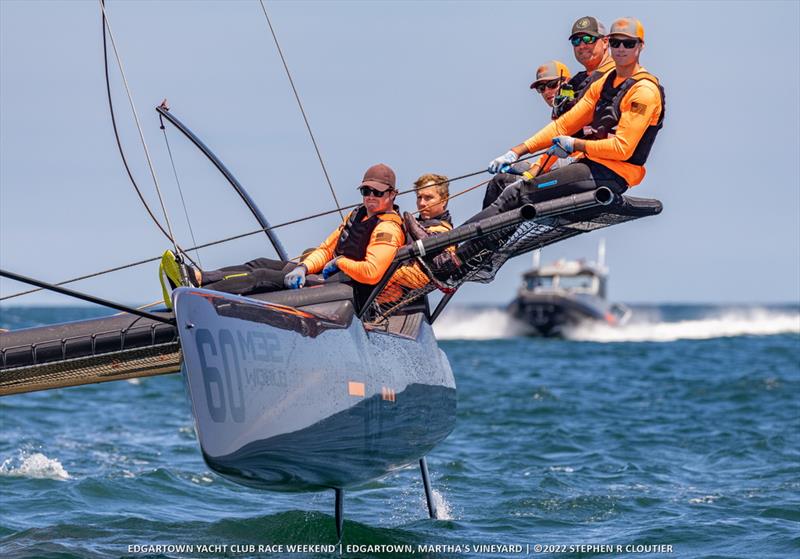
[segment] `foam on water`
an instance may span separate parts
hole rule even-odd
[[[763,336],[790,333],[800,333],[800,313],[760,308],[721,311],[709,316],[686,320],[664,321],[658,312],[634,311],[633,319],[625,326],[617,327],[598,322],[585,324],[565,330],[564,334],[567,339],[578,341],[607,342],[670,342],[680,340],[692,340],[742,336]],[[434,330],[438,339],[467,339],[484,340],[508,338],[525,335],[528,331],[524,324],[515,320],[502,308],[475,309],[454,307],[446,310],[434,325]]]
[[[742,336],[761,336],[788,333],[800,333],[800,313],[773,311],[766,309],[726,311],[717,316],[693,320],[685,320],[672,322],[652,321],[639,321],[635,319],[629,324],[619,327],[615,327],[600,323],[588,323],[566,330],[565,337],[572,340],[600,342],[670,342],[678,340],[692,340]]]
[[[508,338],[523,335],[527,332],[525,326],[511,317],[504,309],[498,308],[476,309],[454,307],[445,311],[434,324],[434,331],[437,339],[475,339],[482,340]]]
[[[29,455],[21,451],[18,457],[4,460],[0,467],[0,476],[17,477],[25,477],[35,479],[43,479],[66,480],[71,478],[58,459],[51,459],[41,453],[36,453]]]

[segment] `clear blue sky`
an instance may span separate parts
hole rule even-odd
[[[355,188],[365,168],[379,160],[393,166],[403,187],[431,170],[453,176],[477,170],[548,122],[546,106],[528,88],[537,64],[556,57],[578,71],[567,37],[573,20],[591,14],[608,23],[627,14],[641,19],[647,32],[642,64],[661,79],[667,94],[667,120],[648,163],[648,176],[632,194],[663,200],[663,215],[606,231],[612,299],[634,302],[771,302],[800,300],[799,77],[798,2],[270,2],[267,6],[341,201],[358,202]],[[148,219],[125,175],[113,138],[104,89],[99,9],[95,1],[28,2],[0,0],[0,264],[4,268],[52,282],[155,255],[169,246]],[[137,2],[109,0],[108,11],[178,237],[185,247],[191,242],[153,107],[167,96],[175,113],[211,146],[247,188],[273,224],[334,207],[258,2]],[[176,131],[168,132],[198,242],[255,229],[255,221],[217,173]],[[155,264],[78,284],[74,287],[120,301],[145,303],[160,297]],[[522,257],[508,264],[493,284],[470,286],[459,295],[460,302],[507,302],[530,258]],[[154,207],[158,206],[116,70],[114,93],[127,153]],[[200,253],[205,267],[216,267],[270,254],[263,235]],[[292,255],[318,243],[338,222],[333,216],[278,231]],[[542,258],[594,256],[599,235],[591,234],[547,249]],[[458,223],[479,209],[481,195],[476,193],[455,200],[451,208]],[[14,300],[19,303],[65,302],[61,296],[39,295]],[[18,283],[0,281],[3,295],[25,288]],[[473,184],[472,179],[453,184],[454,192]],[[409,210],[414,201],[408,196],[400,204]]]

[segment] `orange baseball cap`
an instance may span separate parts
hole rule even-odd
[[[637,19],[629,17],[617,19],[612,25],[608,36],[620,35],[638,39],[644,42],[644,29],[642,23]]]
[[[542,65],[537,68],[535,80],[530,84],[530,89],[534,89],[538,83],[560,78],[568,79],[572,76],[567,66],[561,62],[556,60],[551,60]]]

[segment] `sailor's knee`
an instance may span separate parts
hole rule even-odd
[[[502,212],[518,207],[521,203],[521,181],[510,185],[505,188],[493,204],[496,207]]]

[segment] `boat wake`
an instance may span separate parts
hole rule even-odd
[[[664,318],[659,311],[635,309],[631,320],[626,326],[616,327],[600,323],[590,323],[568,329],[564,332],[566,338],[575,341],[610,342],[669,342],[679,340],[706,339],[742,336],[764,336],[791,333],[800,334],[800,312],[789,310],[778,310],[765,308],[733,309],[721,309],[710,311],[704,316],[695,316],[690,319]],[[526,335],[529,331],[524,324],[514,320],[503,308],[483,308],[453,307],[446,310],[433,326],[438,339],[488,340],[510,338]]]
[[[483,340],[509,338],[525,335],[528,331],[525,325],[515,320],[503,308],[487,308],[479,309],[463,307],[451,307],[444,311],[434,324],[433,329],[438,340],[453,339],[462,339]]]
[[[718,315],[688,320],[666,321],[638,318],[635,313],[630,323],[620,327],[615,327],[600,323],[589,323],[565,330],[564,334],[567,339],[579,341],[608,342],[669,342],[679,340],[696,340],[726,337],[751,336],[764,336],[791,333],[800,333],[800,313],[759,308],[758,309],[721,311]]]
[[[24,477],[34,479],[43,479],[66,480],[72,478],[69,474],[58,460],[49,458],[41,453],[34,453],[29,455],[21,451],[17,457],[4,460],[0,466],[0,476],[15,477]]]

